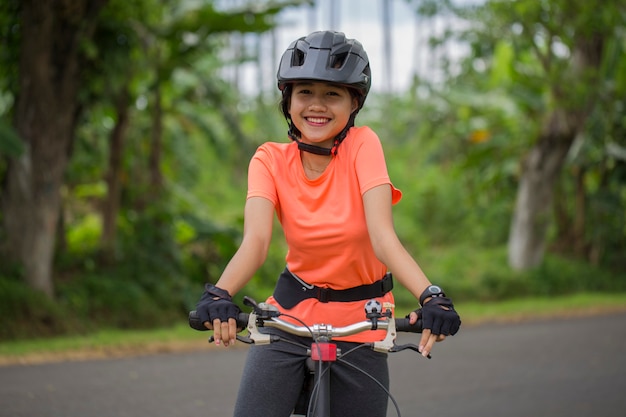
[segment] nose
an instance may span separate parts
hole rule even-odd
[[[308,107],[310,111],[325,111],[326,109],[325,98],[323,94],[313,94],[312,96]]]
[[[310,111],[325,111],[326,107],[322,99],[314,98],[311,102],[308,107]]]

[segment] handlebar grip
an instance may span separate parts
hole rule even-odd
[[[418,333],[422,333],[423,330],[422,325],[422,320],[418,319],[415,324],[411,325],[408,318],[396,318],[395,320],[396,330],[402,332]]]
[[[200,331],[206,331],[208,330],[201,321],[198,315],[196,309],[189,312],[188,320],[190,328]],[[241,312],[236,319],[238,328],[245,328],[248,326],[248,322],[249,314]]]
[[[249,313],[247,313],[239,312],[237,319],[236,317],[237,325],[238,330],[239,328],[243,329],[247,328],[249,319]]]
[[[189,312],[188,320],[189,324],[189,326],[192,328],[199,331],[206,331],[208,330],[200,320],[196,310],[193,310]]]

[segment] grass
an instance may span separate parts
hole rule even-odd
[[[464,322],[470,325],[475,325],[486,322],[511,322],[527,320],[554,318],[572,318],[591,315],[626,311],[626,293],[605,294],[601,293],[581,293],[572,295],[553,297],[535,297],[490,303],[460,303],[457,308]]]
[[[155,330],[102,330],[83,336],[61,337],[33,340],[25,340],[0,343],[0,365],[15,364],[40,363],[52,361],[91,359],[155,353],[198,350],[207,348],[206,339],[209,334],[191,330],[184,322],[174,327]],[[597,314],[626,311],[626,293],[609,294],[593,293],[581,293],[573,295],[556,297],[528,298],[489,303],[464,302],[456,305],[465,327],[478,325],[487,322],[511,322],[551,318],[569,318]],[[398,317],[407,313],[398,311]]]
[[[187,351],[200,349],[206,347],[206,338],[209,334],[191,330],[186,324],[182,323],[173,327],[154,330],[130,330],[104,329],[85,335],[12,341],[0,343],[0,365],[17,364],[28,364],[60,361],[132,356],[148,354]]]
[[[154,330],[131,330],[105,329],[86,335],[59,337],[41,339],[13,341],[0,343],[0,356],[47,352],[60,352],[69,350],[92,349],[100,349],[108,347],[115,347],[124,348],[130,346],[146,346],[154,342],[163,343],[176,342],[182,340],[189,340],[198,337],[199,333],[192,333],[187,325],[181,324],[171,328]]]

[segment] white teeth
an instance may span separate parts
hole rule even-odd
[[[324,118],[307,118],[308,121],[312,123],[318,123],[320,124],[325,123],[330,119]]]

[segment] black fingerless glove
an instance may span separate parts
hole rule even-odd
[[[196,305],[196,310],[201,323],[208,322],[212,323],[214,319],[219,319],[221,321],[228,321],[229,318],[236,318],[241,311],[237,305],[232,302],[232,298],[227,291],[207,283],[205,286],[205,290],[200,300]]]
[[[460,317],[455,310],[450,298],[438,296],[440,297],[434,297],[425,303],[418,314],[422,319],[422,325],[424,329],[430,329],[433,335],[455,335],[459,330],[461,323]]]

